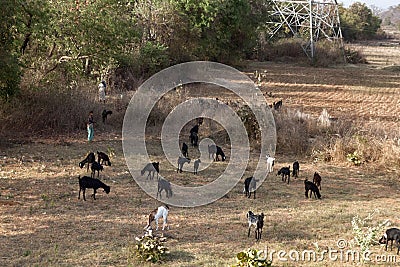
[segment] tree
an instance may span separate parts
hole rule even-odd
[[[1,64],[0,73],[0,100],[8,100],[19,91],[20,73],[20,68],[19,64],[18,59],[13,50],[14,37],[12,30],[15,23],[15,16],[17,4],[15,0],[9,0],[5,1],[1,1],[2,9],[2,18],[0,21],[0,66]]]
[[[340,10],[341,17],[340,15],[342,33],[345,40],[352,40],[369,39],[374,37],[380,27],[381,21],[377,16],[373,15],[372,10],[365,5],[364,3],[356,2],[346,9],[342,6]]]

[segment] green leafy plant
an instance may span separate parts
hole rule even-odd
[[[168,253],[168,248],[163,245],[164,242],[166,242],[166,237],[161,237],[153,236],[151,230],[144,235],[144,236],[135,238],[138,242],[135,247],[136,257],[140,259],[141,261],[145,261],[154,263],[158,263],[163,261],[163,257]]]
[[[353,217],[352,221],[352,225],[354,237],[354,241],[356,245],[360,246],[362,253],[366,253],[372,245],[377,244],[377,238],[382,232],[389,224],[389,220],[385,220],[382,222],[375,225],[371,223],[375,211],[368,214],[368,216],[364,218],[361,218],[357,215]]]
[[[354,151],[353,153],[346,154],[348,155],[346,156],[348,161],[353,163],[356,167],[357,166],[361,165],[362,161],[362,155],[357,152],[358,151]]]
[[[232,267],[267,267],[272,266],[272,262],[266,259],[266,255],[265,255],[264,251],[249,248],[249,249],[239,252],[236,256],[236,264],[232,265]]]

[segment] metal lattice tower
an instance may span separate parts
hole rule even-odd
[[[340,27],[339,10],[338,5],[336,0],[327,0],[315,1],[311,0],[307,1],[295,0],[272,0],[273,6],[271,13],[270,12],[271,21],[269,22],[271,30],[268,37],[273,38],[283,27],[288,27],[294,36],[303,39],[302,48],[309,58],[313,59],[315,55],[315,42],[323,38],[336,42],[337,42],[341,49],[343,47],[342,34]]]

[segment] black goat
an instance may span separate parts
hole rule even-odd
[[[310,190],[310,198],[312,198],[312,194],[314,194],[314,197],[320,199],[321,199],[321,195],[318,188],[314,183],[309,181],[306,178],[304,182],[305,184],[305,195],[307,199],[308,197],[308,193]]]
[[[187,158],[188,156],[188,147],[186,143],[183,143],[182,146],[181,151],[183,156]]]
[[[199,124],[197,124],[191,128],[190,133],[191,135],[194,131],[194,133],[198,134],[199,128]]]
[[[280,101],[276,102],[273,103],[273,107],[276,111],[277,110],[281,108],[283,103],[281,99]]]
[[[183,170],[182,170],[184,163],[190,163],[191,160],[188,158],[182,157],[180,155],[177,161],[178,166],[177,171],[177,172],[181,172],[181,174]]]
[[[79,182],[79,190],[78,199],[80,199],[80,194],[82,190],[83,192],[83,197],[84,201],[86,201],[85,194],[85,190],[89,188],[93,188],[94,189],[94,193],[92,195],[93,199],[96,200],[95,196],[97,188],[98,189],[102,187],[107,194],[110,192],[110,187],[106,185],[102,182],[100,180],[85,176],[81,178],[80,179],[80,175],[78,178]]]
[[[281,175],[282,177],[282,181],[283,181],[287,182],[285,181],[287,180],[288,185],[290,181],[290,166],[286,167],[284,167],[279,170],[277,174],[278,176]]]
[[[264,224],[263,220],[264,218],[264,214],[262,213],[259,215],[255,214],[251,211],[250,210],[247,214],[247,218],[249,226],[248,229],[248,238],[250,235],[251,226],[254,225],[255,227],[255,237],[257,241],[261,239],[263,224]]]
[[[104,162],[106,166],[111,166],[111,163],[108,155],[103,152],[101,152],[97,151],[98,161],[99,164],[104,164]]]
[[[193,147],[197,147],[198,145],[198,134],[195,132],[191,132],[190,135],[190,140],[191,144]]]
[[[95,173],[97,170],[98,174],[98,178],[99,176],[99,172],[102,171],[103,171],[103,166],[99,163],[95,161],[95,163],[94,161],[91,165],[92,174],[91,172],[91,177],[93,178],[95,177]]]
[[[108,116],[112,114],[112,112],[113,111],[104,109],[102,113],[102,119],[103,123],[105,123],[107,119],[107,115]]]
[[[320,191],[322,189],[321,187],[321,183],[322,179],[320,175],[316,172],[315,171],[313,179],[313,183],[318,187],[319,187]]]
[[[197,174],[198,173],[198,169],[201,162],[200,158],[194,161],[194,174]]]
[[[143,174],[147,171],[149,172],[146,178],[152,180],[154,177],[154,175],[157,171],[157,177],[158,179],[159,169],[159,162],[151,162],[153,163],[149,163],[141,170],[141,174],[143,177]]]
[[[215,160],[214,155],[215,153],[216,155],[217,150],[216,145],[212,144],[214,145],[208,145],[209,158],[210,160],[212,156],[213,160]]]
[[[221,160],[224,161],[226,160],[226,157],[221,147],[217,146],[216,147],[216,157],[215,155],[216,161],[219,161],[219,156],[221,156]]]
[[[392,251],[393,241],[395,241],[398,248],[397,254],[399,254],[400,246],[400,229],[396,228],[389,228],[391,229],[387,229],[384,235],[380,238],[379,243],[382,244],[386,244],[385,249],[387,251],[388,242],[391,241],[391,249]]]
[[[161,200],[161,193],[164,189],[165,190],[167,198],[172,197],[173,194],[170,182],[162,178],[158,180],[158,185],[156,198],[158,198],[159,195]]]
[[[94,162],[95,162],[95,154],[92,152],[90,152],[84,160],[79,163],[79,167],[82,168],[83,168],[86,163],[87,165],[87,171],[89,171],[89,164],[90,164]]]
[[[295,161],[293,164],[293,169],[292,174],[293,172],[293,177],[297,178],[299,174],[299,172],[300,166],[298,161]]]
[[[256,184],[257,180],[253,177],[248,177],[250,178],[246,178],[244,182],[244,189],[245,197],[246,195],[249,199],[251,196],[252,191],[254,194],[254,200],[256,197]]]

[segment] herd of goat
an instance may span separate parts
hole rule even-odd
[[[85,159],[79,163],[80,169],[87,165],[87,172],[91,167],[91,177],[86,176],[78,177],[79,181],[79,190],[78,199],[80,199],[80,193],[83,192],[83,198],[86,202],[85,194],[85,190],[89,188],[94,190],[92,196],[94,200],[97,189],[101,188],[108,194],[111,188],[99,180],[99,172],[103,170],[103,165],[107,166],[111,166],[111,162],[107,154],[97,151],[97,162],[94,152],[89,153]],[[147,180],[153,180],[156,174],[158,183],[156,198],[161,197],[161,192],[165,190],[167,198],[172,197],[173,194],[170,182],[162,178],[157,177],[160,171],[159,162],[153,162],[147,164],[141,171],[142,176],[148,171]],[[154,220],[156,225],[156,230],[158,230],[158,220],[163,217],[163,225],[162,230],[169,228],[168,221],[169,205],[163,205],[150,212],[147,225],[143,228],[147,231],[151,231],[151,224]],[[256,214],[249,210],[247,214],[248,230],[248,237],[250,236],[251,228],[254,227],[256,241],[261,240],[262,231],[264,223],[264,213]],[[316,171],[313,177],[313,181],[304,180],[305,188],[305,198],[312,198],[312,194],[316,198],[321,199],[321,176]],[[280,168],[277,173],[277,176],[281,176],[283,182],[290,184],[290,176],[294,177],[295,179],[299,177],[300,165],[298,161],[294,161],[291,171],[290,166]],[[391,241],[391,249],[394,241],[395,241],[398,248],[397,254],[399,254],[400,248],[400,230],[396,228],[389,228],[378,242],[382,244],[386,244],[386,251],[389,241]],[[243,192],[246,197],[250,198],[252,193],[255,200],[256,197],[256,191],[258,179],[254,177],[249,177],[244,180],[244,188]],[[177,161],[177,172],[183,172],[183,165],[192,162],[189,157],[187,144],[183,143],[181,149],[182,154]],[[214,145],[208,145],[209,158],[218,161],[218,160],[225,161],[226,157],[221,147]],[[190,142],[193,147],[198,146],[198,132],[200,124],[199,123],[190,130]],[[268,173],[272,173],[275,160],[276,159],[267,155],[266,160],[266,165]],[[194,161],[194,169],[193,173],[197,174],[198,169],[201,162],[200,158]],[[97,179],[95,177],[97,170]]]

